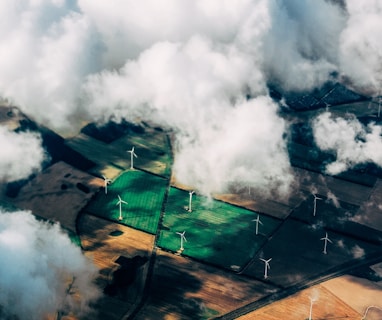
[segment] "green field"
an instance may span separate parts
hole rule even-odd
[[[158,241],[158,245],[164,249],[174,252],[178,251],[180,247],[180,236],[176,233],[185,231],[186,240],[182,254],[196,259],[227,268],[238,270],[244,266],[258,251],[277,227],[280,221],[265,215],[259,215],[263,225],[259,225],[259,235],[255,233],[257,213],[246,209],[215,200],[208,199],[199,195],[194,194],[192,199],[192,212],[186,211],[189,204],[189,192],[170,187],[167,201],[163,204],[171,173],[172,157],[170,144],[166,132],[153,128],[146,128],[145,132],[136,133],[132,132],[109,143],[104,143],[83,134],[69,141],[69,145],[97,163],[98,175],[106,167],[113,166],[122,172],[108,188],[108,195],[101,190],[85,209],[88,213],[130,226],[137,229],[153,234],[157,232],[161,211],[164,210],[164,218]],[[134,160],[134,169],[130,170],[130,157],[128,152],[134,145],[137,156]],[[121,221],[118,204],[118,195],[129,204],[122,204]]]
[[[264,215],[260,215],[260,219],[263,225],[259,225],[259,234],[255,233],[256,222],[252,220],[257,218],[257,213],[219,201],[213,200],[194,194],[192,198],[192,212],[188,212],[189,192],[170,187],[168,198],[166,205],[162,231],[161,229],[158,245],[164,249],[176,252],[180,249],[180,235],[175,233],[185,231],[186,242],[184,242],[184,250],[181,254],[200,260],[224,267],[237,269],[243,267],[252,258],[265,242],[267,238],[279,225],[280,221]]]
[[[90,160],[97,164],[96,172],[99,176],[103,169],[111,166],[121,170],[127,170],[131,168],[130,155],[128,152],[134,145],[137,158],[134,158],[134,168],[141,169],[169,178],[171,173],[172,159],[171,147],[166,133],[153,129],[148,129],[143,133],[130,133],[110,143],[106,143],[83,134],[67,140],[66,144],[70,147],[83,155]]]
[[[156,233],[164,197],[169,180],[138,170],[128,170],[123,173],[113,182],[109,185],[107,195],[103,190],[98,193],[93,201],[86,207],[85,211],[91,214],[112,220],[152,234]],[[120,211],[118,203],[118,195],[128,204],[122,204],[122,220],[119,220]]]
[[[79,247],[81,247],[81,240],[79,235],[69,230],[65,230],[67,233],[72,243]]]
[[[139,157],[134,160],[134,167],[140,168],[153,173],[164,176],[169,178],[171,173],[172,159],[171,147],[167,139],[167,135],[161,132],[155,132],[154,134],[150,134],[134,135],[127,139],[131,146],[135,146],[135,151]],[[130,161],[128,161],[128,165],[130,166]]]

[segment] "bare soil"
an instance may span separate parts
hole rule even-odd
[[[117,270],[119,273],[119,280],[124,284],[114,289],[112,294],[105,294],[103,298],[96,303],[97,319],[121,319],[125,314],[129,313],[140,300],[147,273],[148,260],[150,256],[154,241],[154,236],[131,228],[86,214],[80,216],[78,224],[78,228],[81,241],[85,254],[94,261],[95,265],[99,268],[99,275],[96,282],[99,286],[103,290],[114,283],[113,281]],[[145,263],[138,265],[134,268],[130,267],[125,269],[126,272],[121,274],[124,266],[117,263],[122,258],[131,262],[136,257],[145,258]]]
[[[316,320],[321,319],[323,320],[336,319],[359,320],[361,317],[359,313],[324,287],[325,286],[317,285],[308,289],[301,291],[294,295],[276,302],[252,312],[238,318],[238,320],[256,319],[267,320],[284,320],[309,319],[311,298],[314,300],[312,307],[312,319]]]
[[[22,188],[16,198],[10,200],[13,204],[22,209],[31,210],[37,216],[53,221],[59,222],[62,226],[76,234],[76,220],[79,212],[88,202],[91,198],[103,185],[103,180],[86,173],[75,168],[64,162],[58,162],[48,168],[38,175]]]
[[[137,319],[202,319],[226,313],[235,309],[249,302],[260,298],[274,289],[271,285],[265,284],[259,281],[253,280],[248,281],[245,277],[241,277],[234,273],[230,273],[220,269],[193,261],[189,259],[158,250],[151,287],[149,299],[143,310],[139,314]]]

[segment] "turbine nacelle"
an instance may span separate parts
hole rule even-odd
[[[121,199],[120,195],[117,195],[118,199],[117,205],[122,204],[120,203],[129,204],[127,202]]]
[[[332,241],[328,238],[328,234],[327,231],[325,237],[324,237],[319,240],[324,241],[324,246],[323,253],[326,254],[327,254],[327,244],[328,242],[332,243]]]
[[[269,258],[268,260],[261,258],[259,258],[260,260],[264,262],[265,266],[264,264],[264,279],[267,279],[268,277],[268,270],[270,269],[270,265],[269,263],[272,259],[273,258]]]

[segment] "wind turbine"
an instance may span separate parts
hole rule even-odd
[[[310,309],[309,316],[309,320],[312,320],[312,311],[314,300],[313,298],[309,297],[310,301]]]
[[[130,169],[134,169],[133,162],[134,157],[137,158],[137,156],[134,151],[135,147],[133,146],[131,150],[128,150],[126,151],[130,153],[131,163]]]
[[[328,242],[332,243],[332,241],[328,238],[328,234],[327,231],[325,237],[324,237],[319,240],[324,240],[324,246],[323,253],[326,254],[327,254],[327,244]]]
[[[176,234],[180,235],[180,250],[183,251],[184,249],[183,245],[183,241],[187,242],[187,240],[185,236],[185,231],[181,232],[176,232]]]
[[[263,224],[260,219],[259,214],[258,214],[256,219],[251,220],[256,222],[256,235],[258,235],[258,232],[259,224],[263,225]]]
[[[314,203],[313,216],[317,215],[316,214],[317,204],[317,200],[323,200],[323,199],[317,196],[315,195],[317,194],[313,194],[314,198]]]
[[[107,188],[108,184],[112,183],[110,182],[112,181],[105,176],[103,174],[102,176],[104,180],[104,184],[105,194],[107,194]]]
[[[192,212],[192,195],[193,195],[195,191],[189,191],[189,204],[187,212],[188,210],[188,212]]]
[[[119,216],[118,220],[122,220],[123,219],[122,216],[122,203],[127,204],[128,204],[127,202],[121,199],[120,195],[116,195],[118,196],[118,201],[116,205],[119,205]]]
[[[259,259],[265,263],[264,274],[264,279],[267,279],[268,275],[268,269],[270,269],[270,265],[269,262],[273,259],[271,258],[267,260],[261,258]]]

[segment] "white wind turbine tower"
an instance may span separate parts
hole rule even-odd
[[[134,165],[133,161],[134,157],[136,158],[138,157],[134,151],[135,147],[133,146],[131,150],[128,150],[126,151],[130,153],[131,162],[130,169],[134,169]]]
[[[112,183],[111,182],[111,180],[105,176],[103,174],[102,176],[104,180],[104,184],[105,194],[107,194],[107,188],[108,184]]]
[[[270,265],[269,262],[273,259],[271,258],[267,260],[261,258],[259,259],[265,263],[264,268],[264,279],[267,279],[268,277],[268,269],[270,269]]]
[[[124,204],[128,204],[127,202],[121,199],[120,195],[116,195],[118,196],[118,201],[116,205],[119,205],[119,218],[117,219],[121,220],[123,219],[122,216],[122,203]]]
[[[263,225],[263,224],[260,219],[259,214],[258,214],[256,219],[251,220],[256,222],[256,235],[258,235],[258,232],[259,224]]]
[[[188,212],[192,212],[192,195],[193,195],[195,191],[189,191],[189,205],[187,210]]]
[[[180,235],[180,251],[183,251],[184,249],[183,245],[183,241],[187,242],[187,240],[185,236],[185,231],[181,232],[176,232],[176,234]]]
[[[317,200],[323,200],[323,199],[319,197],[315,194],[313,194],[314,198],[314,202],[313,215],[314,216],[316,215],[317,205]]]
[[[309,320],[312,320],[312,311],[314,300],[313,298],[309,297],[310,301],[310,309],[309,316]]]
[[[324,246],[323,253],[326,254],[327,254],[327,244],[328,242],[332,243],[332,241],[328,238],[328,234],[327,231],[325,237],[324,237],[319,240],[324,240]]]

